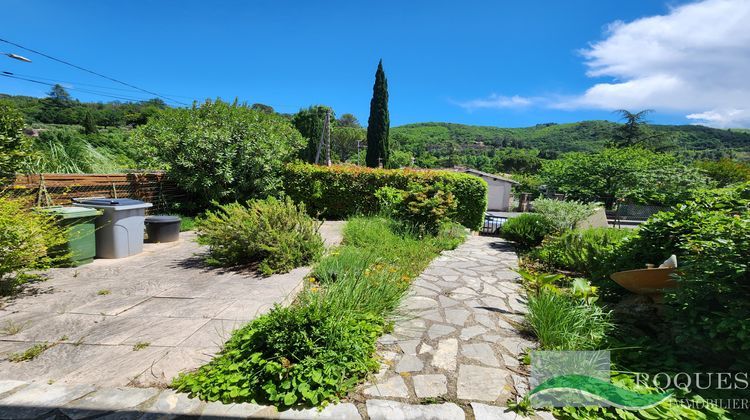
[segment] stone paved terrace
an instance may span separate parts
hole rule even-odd
[[[154,357],[167,358],[171,352],[187,353],[193,349],[184,343],[207,343],[215,351],[219,337],[198,328],[176,346],[156,345],[134,352],[130,344],[114,344],[109,347],[127,349],[127,361],[110,366],[106,356],[77,356],[72,352],[58,350],[66,363],[86,361],[87,367],[47,384],[46,377],[56,378],[55,360],[51,357],[34,368],[33,362],[26,362],[30,368],[14,371],[18,380],[7,377],[8,361],[0,362],[0,418],[170,418],[185,417],[198,418],[364,419],[516,419],[521,417],[504,411],[508,400],[526,392],[527,373],[517,360],[523,349],[535,345],[521,335],[517,327],[526,308],[516,274],[512,270],[517,264],[515,255],[508,245],[497,239],[473,236],[456,250],[442,253],[413,284],[401,307],[401,316],[392,333],[380,338],[381,370],[345,402],[318,409],[278,411],[272,407],[249,404],[206,403],[158,387],[107,386],[113,376],[117,376],[121,366],[150,366],[135,377],[148,384],[147,378],[169,377],[172,373],[159,368]],[[186,299],[217,299],[215,287],[192,285],[196,297],[180,296]],[[207,350],[204,358],[176,357],[169,364],[194,367],[209,359]],[[200,319],[177,305],[172,305],[173,319]],[[230,274],[208,272],[226,287],[238,280]],[[217,305],[214,318],[204,318],[206,323],[218,321],[244,321],[234,318],[216,318],[228,309]],[[180,278],[171,273],[173,265],[163,264],[163,276],[179,283]],[[243,301],[242,292],[221,293],[228,300]],[[329,226],[324,234],[336,242],[338,226]],[[121,285],[121,297],[138,294]],[[41,359],[56,348],[77,345],[65,342],[45,352]],[[143,351],[163,346],[154,355]],[[87,346],[107,346],[103,344],[79,344],[78,349]],[[95,276],[82,276],[93,282],[102,280]],[[551,418],[548,413],[538,413],[536,417]],[[161,290],[149,299],[161,299]],[[181,255],[187,260],[192,251]],[[210,306],[197,305],[198,311]],[[98,315],[104,317],[115,317],[120,315]],[[113,352],[111,357],[122,357]]]
[[[288,303],[300,288],[309,268],[298,268],[286,274],[263,278],[248,272],[223,271],[204,267],[199,255],[205,250],[194,242],[194,233],[183,233],[179,242],[160,244],[145,244],[144,253],[124,259],[101,260],[76,268],[54,269],[45,274],[50,278],[29,288],[25,296],[0,300],[0,379],[47,383],[104,386],[163,386],[181,371],[193,369],[207,362],[229,337],[231,332],[272,307],[276,303]],[[33,360],[16,363],[6,360],[10,354],[23,351],[38,343],[55,344]],[[329,246],[340,242],[343,222],[326,222],[320,230]],[[136,352],[134,346],[139,343],[149,344]]]

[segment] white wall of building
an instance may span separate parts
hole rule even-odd
[[[484,178],[488,185],[488,210],[501,211],[508,211],[509,204],[510,200],[511,184],[507,182]]]

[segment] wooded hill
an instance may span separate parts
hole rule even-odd
[[[595,151],[604,148],[613,137],[614,131],[620,124],[607,121],[584,121],[575,123],[562,124],[550,123],[522,128],[506,128],[445,123],[426,123],[410,124],[392,128],[391,137],[400,148],[418,155],[426,152],[435,155],[443,155],[451,153],[466,154],[478,153],[501,147],[505,148],[538,149],[541,156],[552,157],[560,153],[575,151]],[[695,125],[648,125],[651,129],[671,144],[670,149],[697,158],[716,159],[722,157],[750,158],[750,131],[741,129],[718,129]]]

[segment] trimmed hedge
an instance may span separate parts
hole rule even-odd
[[[295,202],[304,202],[309,212],[326,218],[341,219],[357,214],[372,214],[379,211],[379,202],[375,195],[377,190],[386,186],[406,190],[411,182],[430,186],[440,182],[452,193],[458,202],[455,221],[473,230],[478,230],[482,227],[487,203],[487,184],[483,179],[469,174],[447,171],[399,169],[377,169],[354,166],[340,165],[329,167],[306,164],[294,163],[286,166],[283,175],[285,191]]]

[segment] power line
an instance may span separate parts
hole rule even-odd
[[[145,98],[140,98],[130,97],[118,95],[114,95],[109,92],[101,92],[94,90],[84,89],[74,87],[69,89],[92,94],[105,97],[130,101],[136,101],[141,102],[149,100]],[[17,76],[4,72],[0,73],[0,77],[1,76],[13,79],[21,80],[33,83],[40,84],[48,86],[55,86],[55,84],[46,82]]]
[[[190,105],[170,98],[125,82],[82,67],[61,59],[56,58],[44,53],[28,48],[16,43],[0,38],[0,41],[14,46],[35,54],[37,54],[52,60],[98,76],[114,82],[158,97],[167,100],[183,105],[188,106]]]
[[[18,73],[2,72],[8,74],[12,74],[13,76],[17,76],[30,78],[42,80],[52,81],[61,84],[67,84],[72,85],[71,89],[74,89],[76,85],[93,87],[103,89],[119,91],[126,92],[136,92],[136,90],[128,88],[120,88],[87,83],[64,80],[43,77],[39,76]],[[187,99],[194,99],[194,98],[186,96],[169,94],[170,96],[175,97],[179,97]]]

